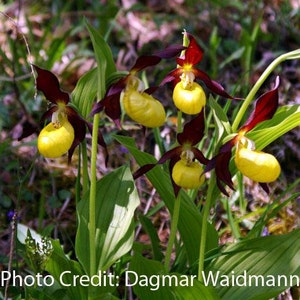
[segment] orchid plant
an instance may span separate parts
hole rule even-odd
[[[299,255],[299,230],[282,236],[260,236],[266,219],[260,218],[250,235],[230,246],[219,245],[219,237],[210,214],[221,197],[229,199],[236,190],[238,173],[259,183],[265,192],[270,193],[269,183],[279,179],[281,170],[276,156],[262,151],[268,144],[300,124],[300,105],[279,106],[280,75],[276,77],[274,87],[256,99],[252,112],[240,128],[239,123],[244,119],[255,96],[268,77],[284,60],[300,58],[300,49],[281,55],[263,73],[245,99],[230,95],[223,86],[197,67],[203,58],[204,52],[192,34],[183,32],[183,45],[174,45],[150,55],[139,57],[133,67],[125,74],[116,70],[112,54],[107,43],[92,26],[87,23],[95,53],[97,68],[89,71],[81,78],[72,94],[72,101],[69,94],[61,90],[58,78],[49,71],[34,65],[37,76],[36,86],[50,103],[50,108],[42,115],[42,120],[52,119],[40,132],[37,141],[38,152],[44,157],[55,158],[68,152],[70,164],[76,147],[80,145],[78,154],[82,159],[78,167],[77,205],[76,209],[78,222],[74,253],[75,260],[65,255],[58,240],[51,240],[52,248],[45,261],[45,270],[55,278],[57,287],[64,299],[119,299],[120,287],[127,270],[131,271],[131,283],[135,281],[132,273],[150,277],[156,274],[160,279],[165,275],[194,277],[189,287],[177,285],[171,288],[163,285],[155,291],[142,282],[126,286],[140,299],[246,299],[264,299],[278,294],[288,287],[280,285],[275,288],[266,286],[249,286],[239,290],[234,286],[214,285],[206,282],[206,274],[221,271],[231,277],[233,268],[239,274],[246,270],[253,274],[296,274],[299,270],[299,265],[288,264]],[[166,119],[165,107],[152,95],[163,85],[170,86],[178,120],[176,139],[158,160],[139,149],[132,137],[117,135],[111,137],[126,147],[139,166],[131,170],[127,164],[97,179],[97,164],[98,144],[107,152],[99,120],[105,118],[111,119],[119,130],[124,126],[123,113],[140,125],[155,130],[165,125]],[[159,244],[156,230],[147,215],[135,218],[136,209],[140,204],[140,196],[135,184],[143,175],[147,177],[170,212],[171,226],[167,248],[163,251]],[[167,74],[164,79],[155,86],[146,89],[145,82],[138,77],[138,73],[163,61],[173,64],[175,69]],[[73,285],[71,274],[91,277],[97,275],[104,280],[106,274],[112,274],[114,280],[110,286],[101,284]],[[133,241],[137,221],[150,236],[151,250],[147,258],[142,255],[147,246]],[[228,117],[218,101],[219,96],[227,101],[225,105],[239,107],[236,115]],[[90,159],[85,146],[87,129],[92,134]],[[40,289],[28,289],[28,293],[36,297],[47,292],[47,285]],[[60,276],[65,271],[70,271],[69,275],[61,285]],[[204,141],[211,134],[211,141],[208,148]],[[281,260],[270,252],[282,253]],[[250,258],[246,265],[242,263],[245,257]],[[123,289],[123,299],[129,295]],[[106,158],[109,163],[109,151]]]

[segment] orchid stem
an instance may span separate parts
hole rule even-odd
[[[252,88],[244,101],[237,114],[233,123],[232,128],[232,132],[236,132],[241,121],[248,107],[259,89],[274,69],[281,63],[286,60],[291,59],[295,59],[300,58],[300,49],[298,49],[284,54],[278,57],[267,67],[258,80]]]
[[[175,199],[173,210],[172,218],[171,223],[171,227],[169,239],[166,251],[165,260],[165,264],[164,264],[166,272],[167,271],[169,271],[170,267],[171,256],[173,247],[175,241],[177,230],[178,221],[179,219],[180,205],[181,199],[180,201],[180,196],[177,196]]]
[[[198,280],[202,282],[203,280],[202,272],[204,271],[204,264],[206,245],[207,235],[207,231],[208,219],[211,206],[213,190],[215,185],[215,174],[216,173],[212,172],[208,187],[207,196],[202,217],[201,235],[200,239],[199,254],[198,275]]]
[[[88,165],[87,149],[86,140],[84,140],[81,144],[82,163],[82,194],[84,195],[87,193],[89,185]]]
[[[96,272],[96,247],[95,243],[96,225],[96,217],[95,213],[96,207],[96,185],[97,181],[96,170],[97,152],[98,146],[98,130],[100,114],[96,114],[93,119],[92,143],[91,155],[90,184],[89,207],[89,236],[90,258],[90,276],[94,275]]]

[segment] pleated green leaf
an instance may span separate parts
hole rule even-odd
[[[196,276],[187,275],[183,275],[172,273],[169,274],[165,273],[163,265],[159,262],[154,260],[150,260],[141,256],[140,254],[134,254],[125,278],[127,285],[132,285],[135,293],[139,298],[141,300],[165,299],[172,300],[187,300],[185,299],[193,300],[216,300],[220,299],[213,288],[204,286],[204,285],[197,281]]]
[[[97,70],[98,69],[94,68],[82,76],[77,83],[75,88],[72,93],[72,102],[82,117],[86,119],[89,115],[91,111],[92,106],[95,101],[97,93],[97,80],[98,82],[97,74]]]
[[[66,293],[70,299],[78,300],[83,299],[87,297],[88,291],[86,287],[79,285],[74,284],[73,280],[76,275],[80,276],[83,275],[83,271],[80,265],[77,261],[72,260],[66,256],[66,255],[63,251],[62,247],[59,242],[60,241],[54,240],[56,241],[52,241],[53,249],[52,255],[46,265],[46,269],[58,282],[63,284],[62,288]],[[70,285],[67,287],[65,286]]]
[[[123,166],[110,173],[97,182],[96,199],[96,234],[95,238],[96,250],[97,270],[107,270],[113,263],[130,250],[133,242],[134,233],[133,218],[134,212],[139,203],[139,199],[130,170],[127,166]],[[78,213],[78,228],[75,247],[77,256],[79,260],[84,267],[87,274],[90,268],[89,253],[89,202],[87,196],[79,202],[77,211]]]
[[[260,124],[246,135],[255,142],[256,148],[260,150],[264,148],[281,136],[300,125],[300,105],[287,105],[279,108],[273,118]]]
[[[181,197],[181,204],[178,224],[178,228],[185,247],[190,265],[196,264],[198,259],[202,222],[202,215],[199,210],[191,200],[185,191],[182,189],[178,196]],[[157,166],[146,174],[148,178],[159,194],[170,212],[172,213],[175,200],[175,198],[169,174],[163,170],[162,166]],[[156,159],[151,155],[138,150],[133,139],[129,137],[119,136],[114,135],[114,138],[128,149],[140,166],[151,163],[156,163]],[[218,235],[214,227],[208,222],[208,230],[206,246],[206,250],[208,251],[218,246]]]
[[[110,47],[100,33],[87,22],[86,21],[86,25],[90,35],[97,63],[97,68],[91,70],[81,77],[76,86],[72,94],[72,102],[80,114],[86,119],[91,111],[91,108],[97,97],[97,101],[100,101],[104,95],[106,91],[106,84],[112,76],[114,77],[116,76],[112,74],[117,74],[115,65]]]
[[[212,285],[217,287],[218,294],[222,300],[267,300],[276,296],[287,288],[299,282],[300,268],[300,231],[299,229],[285,235],[261,237],[253,239],[247,239],[226,248],[220,257],[216,259],[209,265],[205,271],[204,282],[207,285]]]

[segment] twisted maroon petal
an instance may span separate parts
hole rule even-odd
[[[68,93],[62,91],[60,88],[59,82],[57,78],[54,74],[47,70],[42,69],[38,67],[34,64],[33,66],[38,74],[38,76],[36,80],[37,88],[39,90],[43,92],[47,100],[48,100],[53,103],[57,104],[57,102],[62,102],[66,104],[70,101],[70,98]]]
[[[256,101],[254,110],[248,119],[245,123],[240,129],[239,131],[249,131],[255,127],[255,126],[261,122],[272,118],[276,111],[278,107],[278,97],[279,99],[278,91],[280,80],[279,76],[277,76],[275,81],[275,85],[273,89],[260,96]]]
[[[217,82],[213,80],[204,72],[198,69],[195,69],[194,67],[193,71],[196,77],[197,78],[201,80],[207,87],[210,90],[216,94],[225,98],[232,99],[241,99],[239,98],[235,98],[228,94],[225,90],[223,86]]]
[[[131,69],[131,72],[137,72],[142,70],[148,67],[156,65],[161,61],[161,57],[153,55],[143,55],[139,57],[138,57],[134,65]]]
[[[195,145],[200,142],[204,135],[205,124],[204,117],[204,111],[202,110],[197,116],[187,123],[184,126],[183,132],[182,132],[177,135],[177,139],[180,145],[186,144]]]

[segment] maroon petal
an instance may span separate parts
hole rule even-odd
[[[27,120],[20,126],[20,132],[18,132],[18,136],[17,140],[20,141],[25,138],[33,134],[34,133],[38,132],[38,126],[35,124]]]
[[[161,157],[157,163],[158,164],[162,164],[166,162],[167,160],[172,159],[172,160],[176,159],[180,159],[180,156],[183,150],[183,148],[182,146],[178,146],[164,153],[162,157]]]
[[[41,118],[41,121],[46,121],[44,120],[50,119],[53,113],[58,110],[58,107],[55,105],[54,105],[44,113]]]
[[[137,72],[142,70],[146,68],[147,67],[157,65],[161,60],[162,59],[158,56],[151,55],[147,56],[148,55],[143,55],[139,57],[138,57],[135,64],[131,69],[131,72]]]
[[[71,159],[75,149],[84,139],[86,134],[86,128],[87,122],[82,118],[80,116],[74,109],[68,106],[64,109],[66,109],[68,120],[71,124],[74,129],[74,140],[68,152],[68,157],[70,163]]]
[[[193,71],[195,75],[198,79],[202,80],[209,90],[210,90],[216,94],[221,96],[225,98],[232,99],[241,99],[239,98],[235,98],[228,94],[222,86],[222,85],[215,81],[211,79],[210,78],[206,73],[198,69],[193,69]]]
[[[275,83],[275,87],[261,96],[256,100],[256,102],[254,110],[246,122],[240,129],[239,131],[249,131],[255,127],[255,126],[261,122],[272,118],[276,111],[278,107],[278,88],[280,83],[280,79],[277,75]]]
[[[199,46],[194,37],[190,34],[188,34],[189,40],[189,44],[185,52],[184,57],[180,57],[176,59],[178,64],[181,66],[186,65],[191,65],[193,66],[199,63],[202,59],[203,55],[203,51],[201,47]]]
[[[120,126],[121,111],[120,100],[120,93],[116,93],[116,94],[111,95],[104,98],[100,101],[94,104],[94,105],[90,114],[92,116],[104,110],[107,116],[111,118],[119,128]]]
[[[147,164],[143,166],[138,169],[138,170],[133,173],[133,179],[135,180],[143,175],[149,171],[158,164]]]
[[[232,180],[232,176],[229,169],[229,165],[231,158],[231,151],[234,146],[236,141],[236,137],[234,137],[234,138],[223,145],[220,149],[219,153],[208,162],[205,169],[205,173],[213,169],[215,169],[216,176],[217,180],[217,185],[220,191],[227,196],[229,196],[223,184],[227,185],[229,187],[233,190],[234,190],[234,186]]]
[[[66,104],[70,101],[69,94],[65,92],[63,92],[60,88],[59,82],[57,78],[54,74],[47,70],[42,69],[34,65],[33,66],[38,74],[38,76],[36,80],[37,88],[39,90],[43,92],[47,100],[48,100],[53,103],[62,102]]]
[[[204,119],[204,112],[203,110],[198,114],[199,115],[184,125],[184,127],[183,132],[182,132],[177,135],[177,139],[180,145],[186,144],[195,145],[200,142],[204,135],[205,124]]]
[[[183,72],[182,68],[176,68],[167,74],[165,78],[164,78],[160,84],[160,86],[162,86],[168,83],[173,82],[175,86],[175,84],[180,81],[180,76]]]
[[[217,178],[228,186],[233,190],[234,190],[234,186],[231,178],[232,176],[229,169],[229,165],[231,158],[231,152],[224,152],[226,153],[221,153],[217,156],[216,161],[216,165],[215,170]]]
[[[155,52],[154,55],[155,55],[161,58],[167,59],[172,58],[178,55],[185,49],[187,48],[182,45],[172,45],[163,50]]]
[[[176,160],[180,159],[180,155],[182,151],[182,146],[178,146],[168,151],[161,157],[157,163],[153,164],[147,164],[141,167],[133,174],[133,178],[136,179],[143,175],[149,171],[158,164],[162,164],[166,162],[167,160],[171,159]]]
[[[191,150],[193,153],[196,159],[202,164],[206,165],[210,162],[209,161],[200,150],[196,148],[192,148]]]

